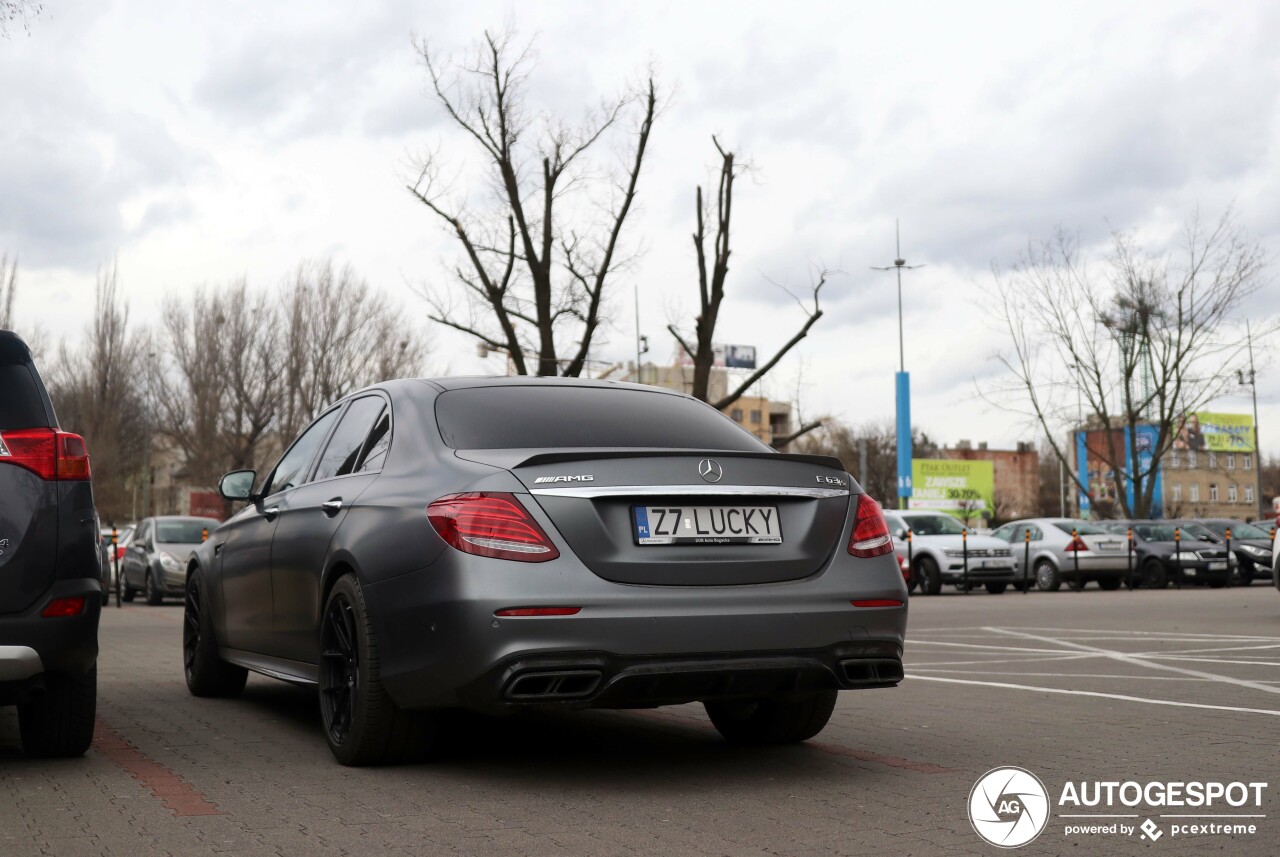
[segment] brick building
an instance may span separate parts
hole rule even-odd
[[[993,463],[995,519],[1001,521],[1033,516],[1038,513],[1039,477],[1039,454],[1033,443],[1019,442],[1014,450],[990,449],[986,442],[980,442],[976,448],[967,440],[961,440],[953,447],[940,449],[935,457],[956,460],[989,461]]]

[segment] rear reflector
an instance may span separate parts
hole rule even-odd
[[[79,435],[45,428],[35,429],[11,430],[0,433],[0,464],[12,464],[31,471],[44,480],[83,481],[90,479],[89,458],[84,440]]]
[[[875,599],[871,600],[857,600],[851,601],[852,606],[863,608],[892,608],[904,606],[902,602],[898,600],[886,599]]]
[[[428,518],[436,531],[449,545],[463,552],[476,555],[527,562],[544,562],[558,558],[558,551],[543,529],[513,494],[492,492],[475,492],[445,496],[431,503],[427,509]]]
[[[893,551],[893,543],[880,505],[867,494],[858,494],[854,525],[848,549],[849,553],[855,557],[866,558],[887,554]]]
[[[41,613],[41,617],[66,617],[80,615],[84,610],[86,599],[82,596],[55,599],[50,602]]]
[[[511,608],[495,611],[495,616],[501,617],[561,616],[577,615],[580,611],[581,607],[526,607],[524,608]]]

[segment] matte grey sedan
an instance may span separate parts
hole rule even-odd
[[[702,702],[717,730],[734,743],[771,744],[805,741],[826,726],[839,690],[895,686],[901,679],[907,591],[882,511],[833,457],[779,454],[708,405],[674,392],[605,381],[508,378],[392,381],[361,391],[323,410],[263,477],[241,470],[222,478],[222,494],[248,503],[196,549],[187,570],[184,658],[188,688],[199,697],[239,694],[249,670],[317,689],[324,733],[335,757],[344,764],[373,764],[428,753],[441,742],[439,711],[454,708],[496,713],[530,709],[631,708]]]

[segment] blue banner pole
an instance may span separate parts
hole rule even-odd
[[[906,509],[908,505],[908,500],[912,495],[912,435],[910,409],[910,395],[909,372],[901,371],[896,374],[896,402],[897,464],[899,508]]]

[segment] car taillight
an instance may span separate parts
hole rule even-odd
[[[84,610],[86,599],[82,596],[59,598],[52,601],[42,610],[41,616],[46,618],[65,617],[80,615]]]
[[[42,428],[0,432],[0,463],[11,464],[30,470],[44,480],[73,481],[90,480],[89,458],[84,440],[81,436],[71,433]]]
[[[1068,544],[1064,550],[1067,552],[1071,552],[1090,551],[1088,546],[1081,538],[1076,537]]]
[[[893,551],[893,545],[886,521],[879,504],[867,494],[859,494],[858,497],[853,530],[848,548],[850,554],[857,557],[866,558],[883,555]]]
[[[469,554],[527,562],[543,562],[558,558],[559,553],[543,529],[513,494],[493,492],[476,492],[445,496],[431,503],[427,509],[428,518],[439,535],[454,548]]]
[[[126,549],[124,546],[117,545],[115,549],[115,560],[119,560],[123,559]]]

